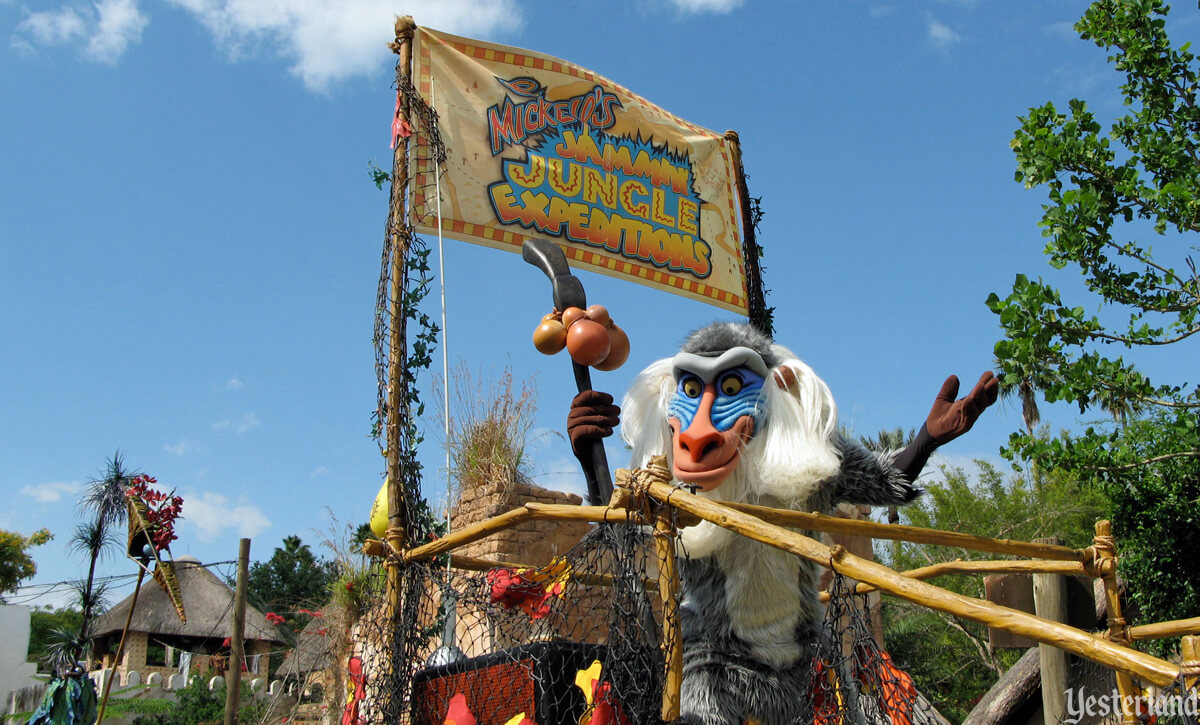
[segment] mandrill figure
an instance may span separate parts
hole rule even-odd
[[[657,361],[640,373],[624,401],[623,437],[633,450],[631,466],[641,467],[666,450],[674,479],[708,498],[796,510],[829,513],[838,502],[885,506],[908,503],[922,492],[912,483],[936,447],[965,433],[998,394],[998,380],[988,371],[967,396],[955,402],[959,380],[947,378],[914,442],[898,453],[873,453],[838,433],[836,407],[827,385],[791,352],[745,324],[717,323],[692,333],[676,357]],[[786,725],[806,711],[812,654],[821,635],[823,608],[818,599],[819,566],[740,536],[705,521],[681,531],[681,553],[683,656],[682,723],[705,725]],[[620,412],[606,393],[583,392],[574,400],[567,425],[572,444],[610,435]]]

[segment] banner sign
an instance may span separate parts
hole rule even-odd
[[[420,95],[437,110],[439,131],[448,155],[441,182],[442,233],[456,239],[519,252],[525,238],[542,237],[559,243],[573,266],[627,279],[746,314],[747,301],[732,150],[724,136],[690,124],[595,73],[552,57],[417,28],[412,75]],[[415,153],[410,154],[411,208],[418,232],[436,233],[436,198],[429,152],[418,133]]]

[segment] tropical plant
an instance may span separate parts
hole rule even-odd
[[[1006,454],[1029,461],[1034,471],[1059,469],[1099,484],[1112,500],[1111,515],[1121,557],[1121,571],[1146,619],[1172,619],[1200,614],[1200,583],[1186,572],[1200,554],[1195,534],[1200,466],[1200,384],[1160,377],[1174,358],[1188,371],[1200,326],[1200,279],[1194,258],[1200,226],[1200,65],[1187,44],[1172,46],[1167,30],[1169,8],[1160,0],[1096,0],[1075,26],[1081,38],[1107,50],[1109,63],[1125,78],[1120,91],[1125,111],[1106,128],[1084,101],[1071,99],[1064,113],[1050,103],[1030,110],[1011,141],[1017,162],[1016,181],[1047,191],[1041,223],[1049,265],[1056,269],[1070,268],[1082,275],[1083,290],[1066,294],[1051,282],[1018,275],[1008,297],[990,296],[987,304],[998,315],[1006,336],[994,348],[1005,386],[1038,389],[1047,402],[1066,401],[1085,411],[1104,412],[1105,419],[1054,438],[1036,435],[1031,426],[1011,436]]]
[[[3,594],[14,590],[19,583],[36,575],[36,565],[28,550],[46,543],[54,538],[47,529],[40,529],[27,537],[15,532],[0,530],[0,603],[4,603]]]
[[[82,612],[75,607],[39,608],[32,610],[30,618],[30,636],[27,660],[38,663],[39,667],[48,666],[51,659],[48,655],[52,644],[63,639],[63,633],[67,634],[68,638],[73,639],[74,633],[78,632],[82,621]]]
[[[1200,105],[1196,102],[1200,68],[1186,45],[1173,49],[1166,32],[1167,8],[1161,0],[1097,0],[1075,26],[1081,37],[1111,52],[1109,59],[1126,80],[1120,89],[1128,112],[1111,124],[1107,134],[1085,102],[1075,99],[1065,114],[1050,103],[1030,110],[1011,142],[1017,158],[1016,179],[1028,188],[1045,187],[1049,195],[1041,222],[1049,264],[1057,270],[1072,266],[1084,277],[1085,299],[1068,301],[1053,283],[1019,274],[1007,298],[992,294],[987,301],[1006,333],[994,349],[1004,385],[1026,396],[1036,388],[1048,402],[1071,402],[1082,411],[1099,408],[1116,423],[1092,427],[1068,440],[1045,440],[1035,435],[1028,417],[1025,432],[1012,435],[1010,450],[1046,465],[1095,470],[1106,465],[1094,457],[1119,442],[1119,425],[1145,410],[1165,411],[1156,419],[1176,432],[1176,446],[1160,456],[1200,457],[1200,433],[1196,425],[1200,385],[1156,381],[1114,350],[1136,350],[1141,357],[1168,355],[1200,331],[1200,280],[1192,254],[1200,228]],[[1147,234],[1159,238],[1155,245],[1136,239]]]
[[[1046,476],[1042,486],[1033,486],[1022,476],[1005,477],[987,461],[975,461],[980,471],[973,481],[961,468],[942,468],[942,479],[928,482],[925,495],[900,510],[905,524],[991,537],[1026,540],[1053,535],[1061,537],[1070,546],[1081,547],[1091,543],[1095,519],[1102,515],[1108,503],[1102,494],[1061,473]],[[985,627],[886,596],[882,606],[886,646],[898,664],[912,675],[919,689],[932,699],[942,713],[954,722],[962,719],[978,699],[1019,656],[1019,652],[990,650]],[[957,548],[902,543],[897,546],[878,546],[877,555],[892,567],[902,571],[958,559],[995,559],[996,555]],[[936,585],[976,598],[984,597],[982,576],[939,576]]]
[[[89,635],[93,620],[103,608],[105,585],[96,583],[95,574],[97,565],[112,545],[120,541],[127,515],[126,490],[131,482],[142,474],[127,468],[120,451],[116,451],[106,462],[99,475],[89,481],[78,504],[84,519],[77,527],[70,543],[70,548],[84,555],[88,562],[88,572],[86,580],[75,585],[79,608],[82,614],[78,631],[72,636],[62,631],[48,650],[56,669],[70,668],[76,662],[90,655]]]
[[[860,442],[868,449],[876,452],[895,451],[900,450],[912,442],[916,435],[916,429],[911,429],[906,432],[901,428],[890,430],[880,430],[875,437],[859,437]],[[888,524],[897,524],[900,519],[898,507],[890,505],[887,509]]]

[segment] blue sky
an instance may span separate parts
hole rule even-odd
[[[38,585],[78,577],[84,562],[66,552],[78,490],[114,450],[186,498],[176,553],[211,561],[235,558],[238,536],[253,537],[253,558],[264,558],[290,533],[316,545],[334,517],[345,525],[365,520],[384,466],[369,432],[376,388],[371,337],[386,197],[368,181],[368,162],[390,167],[391,21],[403,12],[429,27],[541,51],[589,67],[697,124],[740,132],[752,194],[764,200],[765,285],[777,310],[777,335],[830,383],[845,423],[861,433],[920,424],[944,376],[955,372],[968,384],[990,365],[998,327],[983,302],[991,291],[1006,293],[1016,272],[1046,276],[1037,221],[1044,194],[1015,184],[1009,143],[1019,115],[1042,101],[1087,97],[1103,119],[1121,111],[1104,53],[1070,31],[1085,3],[915,0],[911,2],[775,3],[732,0],[619,0],[610,3],[461,0],[397,3],[374,0],[105,0],[67,3],[0,1],[0,97],[4,163],[0,170],[0,303],[6,311],[0,383],[8,423],[0,440],[1,528],[27,533],[45,525],[58,539],[37,551]],[[451,365],[466,364],[486,384],[506,365],[540,389],[533,454],[540,484],[578,489],[582,485],[560,431],[572,390],[568,361],[536,354],[528,337],[550,304],[548,283],[518,256],[450,241],[445,248]],[[728,312],[582,272],[590,301],[605,304],[632,338],[632,359],[620,372],[595,374],[596,387],[620,394],[638,368],[671,352],[686,332]],[[1020,420],[1017,406],[997,407],[944,453],[952,463],[992,457]],[[423,458],[433,499],[444,486],[437,421],[431,417]],[[1197,32],[1196,15],[1184,8],[1170,22],[1176,40]],[[34,588],[12,600],[49,604],[61,598]],[[133,565],[114,556],[101,573],[125,574]],[[1078,424],[1071,411],[1050,413],[1055,428]]]

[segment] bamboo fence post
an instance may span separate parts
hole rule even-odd
[[[682,654],[683,644],[678,605],[680,584],[676,558],[675,541],[677,531],[674,519],[674,510],[669,503],[660,503],[656,506],[654,538],[658,567],[658,587],[663,610],[662,617],[663,637],[662,646],[665,668],[664,686],[662,696],[661,717],[664,722],[675,722],[681,716]],[[672,476],[664,466],[652,466],[648,472],[659,484],[666,485]]]
[[[1052,645],[1040,642],[1039,647],[1043,717],[1046,725],[1058,725],[1065,713],[1068,676],[1066,652]],[[1055,573],[1034,573],[1032,577],[1035,614],[1048,620],[1065,623],[1067,619],[1067,594],[1065,577]],[[1057,537],[1035,539],[1033,543],[1059,545],[1063,542]]]
[[[654,498],[752,539],[797,555],[857,580],[872,584],[883,591],[909,601],[989,626],[1002,628],[1038,641],[1053,644],[1116,670],[1131,672],[1158,686],[1170,685],[1179,676],[1179,667],[1144,653],[1101,640],[1077,629],[1016,610],[951,592],[902,575],[882,565],[864,560],[840,548],[831,548],[799,533],[767,523],[714,502],[651,480],[646,492]]]
[[[1185,687],[1188,692],[1195,691],[1200,684],[1200,636],[1188,635],[1181,638],[1181,661]]]
[[[1108,640],[1126,647],[1131,645],[1127,623],[1122,614],[1117,577],[1117,560],[1115,540],[1112,534],[1110,520],[1100,520],[1095,525],[1095,535],[1092,547],[1095,553],[1094,569],[1101,579],[1105,590],[1108,624]],[[1129,674],[1119,670],[1116,674],[1118,691],[1121,699],[1122,721],[1123,725],[1135,725],[1140,722],[1136,712],[1133,708],[1133,699],[1138,693]]]
[[[401,410],[403,406],[405,366],[407,356],[406,321],[400,306],[404,288],[407,237],[397,232],[405,217],[404,200],[407,194],[408,139],[399,139],[393,157],[392,183],[387,234],[392,248],[389,286],[389,349],[386,424],[386,448],[388,484],[388,527],[385,537],[393,552],[401,551],[405,545],[407,515],[400,461],[401,447]],[[398,56],[398,71],[411,76],[412,41],[415,24],[411,16],[398,17],[395,23],[395,41],[391,47]],[[388,557],[387,598],[392,617],[400,616],[400,562],[394,557]],[[405,102],[399,102],[397,112],[407,118],[408,109]]]

